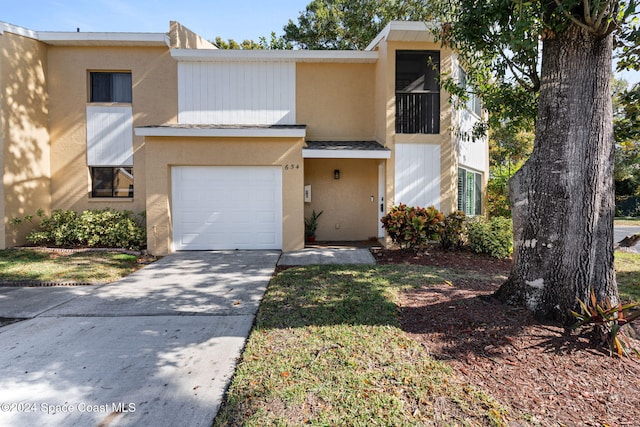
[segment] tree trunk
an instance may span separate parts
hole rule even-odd
[[[514,262],[509,278],[496,293],[496,297],[506,303],[526,306],[540,319],[556,321],[566,325],[575,321],[569,312],[576,307],[576,298],[587,301],[592,289],[599,300],[610,299],[613,304],[619,302],[613,262],[613,218],[614,214],[613,159],[614,147],[610,85],[612,65],[612,36],[598,37],[572,24],[567,30],[549,37],[543,43],[542,74],[534,150],[529,160],[510,180],[510,197],[514,226]]]

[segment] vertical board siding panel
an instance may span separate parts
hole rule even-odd
[[[265,82],[263,90],[266,98],[265,103],[264,111],[265,117],[265,123],[270,123],[272,119],[271,117],[270,108],[274,102],[276,88],[275,90],[274,76],[275,72],[272,64],[267,64],[265,67],[266,70],[265,75]]]
[[[216,69],[211,66],[207,66],[207,73],[208,85],[207,98],[208,106],[207,116],[209,116],[216,111],[217,105],[217,99],[216,92],[218,79],[216,75]]]
[[[419,206],[424,207],[433,206],[440,209],[440,146],[428,144],[396,144],[395,204],[405,203],[410,206]]]
[[[260,69],[259,68],[260,77],[260,81],[258,99],[259,105],[258,107],[260,112],[259,119],[261,124],[269,124],[267,112],[268,106],[267,102],[268,78],[267,72],[268,68],[265,63],[259,63]]]
[[[252,63],[227,62],[223,63],[179,63],[179,122],[189,124],[295,124],[295,63],[284,62],[272,63]]]
[[[200,108],[198,109],[201,113],[210,110],[209,103],[209,72],[211,69],[211,67],[201,67],[200,70],[200,89],[198,94],[198,98],[200,101]],[[204,119],[203,116],[200,120]]]
[[[214,81],[213,90],[214,94],[210,101],[213,105],[212,112],[210,113],[212,116],[217,112],[222,111],[223,107],[223,100],[224,95],[221,89],[221,83],[223,80],[223,75],[222,71],[219,67],[215,67],[211,64],[211,68]],[[210,121],[212,124],[213,122],[211,119]]]
[[[121,107],[95,106],[87,106],[87,165],[92,166],[131,166],[133,162],[133,129],[132,110],[131,106]]]
[[[284,117],[286,108],[285,104],[288,97],[287,95],[288,85],[286,85],[286,73],[287,69],[285,64],[278,64],[278,68],[277,72],[282,78],[277,82],[278,86],[278,102],[277,107],[275,110],[275,114],[273,119],[280,124],[286,124]]]
[[[290,116],[289,124],[297,124],[296,117],[296,84],[295,84],[297,76],[296,75],[296,64],[292,62],[289,66],[289,81],[294,82],[294,84],[290,85],[290,91],[289,106]]]
[[[223,107],[221,111],[219,111],[220,117],[215,117],[213,120],[218,119],[219,123],[226,124],[230,123],[229,109],[233,108],[233,100],[232,85],[233,85],[231,69],[231,64],[221,64],[223,72],[223,78],[220,83],[220,87],[224,94],[223,97]],[[225,85],[224,83],[228,83]]]
[[[188,110],[188,117],[190,123],[197,122],[199,119],[199,115],[201,110],[199,100],[200,74],[200,69],[194,66],[196,64],[190,64],[189,71],[186,75],[187,83],[190,87],[189,88],[189,94],[188,101],[189,99]]]

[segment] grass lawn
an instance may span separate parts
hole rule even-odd
[[[617,226],[640,226],[640,217],[616,217],[614,221],[614,225]]]
[[[426,348],[413,340],[399,328],[397,297],[402,290],[462,279],[503,280],[450,269],[407,265],[381,265],[377,266],[320,266],[298,267],[280,272],[270,283],[256,319],[256,323],[214,426],[289,426],[308,425],[325,426],[342,425],[357,426],[482,425],[505,426],[515,422],[528,425],[530,414],[510,412],[505,406],[489,397],[486,392],[456,381],[447,363],[431,358]],[[640,255],[616,253],[616,266],[622,298],[640,300]]]
[[[615,260],[616,276],[619,289],[620,295],[623,300],[631,300],[640,302],[640,254],[616,252],[615,255]]]
[[[0,281],[25,281],[58,282],[99,283],[115,281],[142,267],[137,261],[137,257],[129,254],[106,252],[83,252],[68,254],[27,249],[18,250],[0,250]]]
[[[214,426],[258,426],[317,425],[384,426],[483,424],[506,425],[506,410],[481,392],[455,382],[447,363],[432,359],[425,348],[408,337],[400,328],[396,300],[400,289],[443,282],[463,275],[449,270],[426,267],[389,265],[385,266],[313,266],[293,268],[279,273],[271,282],[261,305],[254,328],[227,395],[227,399],[215,421]]]

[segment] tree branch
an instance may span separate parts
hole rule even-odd
[[[571,14],[571,12],[565,9],[560,0],[554,0],[557,6],[566,18],[567,18],[574,24],[592,33],[599,33],[595,29],[588,25],[584,23]]]
[[[531,77],[527,72],[519,67],[512,61],[508,57],[500,48],[499,53],[509,68],[509,69],[518,83],[526,90],[532,92],[536,91],[535,85],[532,85],[527,82],[523,78],[518,75],[518,73]]]
[[[583,5],[585,21],[588,25],[592,25],[593,23],[593,19],[591,13],[591,7],[590,0],[583,0]]]

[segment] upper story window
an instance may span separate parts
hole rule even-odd
[[[482,105],[481,100],[475,93],[468,83],[468,78],[466,73],[463,68],[459,68],[460,80],[460,87],[465,88],[469,97],[465,107],[479,117],[481,117],[482,111]]]
[[[90,72],[90,93],[89,100],[96,103],[101,102],[132,103],[132,80],[130,72]]]
[[[440,68],[440,51],[396,51],[396,83],[395,87],[396,101],[396,132],[404,134],[438,134],[440,130],[440,86],[439,82]]]

